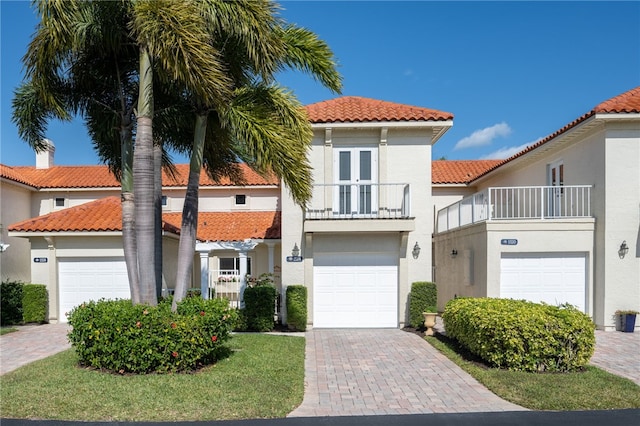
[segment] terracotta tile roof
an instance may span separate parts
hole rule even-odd
[[[639,86],[601,103],[597,105],[590,111],[546,137],[535,143],[509,158],[501,161],[497,164],[476,177],[477,178],[485,175],[507,163],[545,144],[580,124],[590,118],[598,114],[615,113],[619,114],[632,113],[640,113],[640,86]]]
[[[8,227],[8,231],[23,232],[120,232],[122,228],[122,218],[120,198],[116,196],[108,197],[13,224]],[[198,239],[202,241],[240,241],[250,238],[280,239],[280,212],[272,211],[268,212],[199,212],[198,233]],[[163,230],[177,234],[180,234],[181,218],[181,213],[164,213],[163,218]]]
[[[271,176],[264,178],[250,168],[250,167],[243,163],[244,164],[240,164],[244,177],[246,186],[279,185],[279,181],[277,177]],[[187,184],[189,172],[189,164],[178,164],[176,167],[178,174],[177,179],[175,180],[163,173],[163,185],[168,186],[186,186]],[[200,178],[200,186],[233,186],[233,184],[228,178],[224,178],[219,182],[214,181],[202,170]]]
[[[27,177],[19,170],[15,167],[7,166],[0,163],[0,178],[4,178],[19,183],[34,187],[37,185],[33,182]]]
[[[312,123],[351,122],[410,121],[444,121],[453,119],[453,114],[432,109],[406,105],[361,97],[347,96],[308,105],[306,110]]]
[[[24,182],[38,188],[106,188],[119,187],[120,184],[104,165],[94,165],[90,166],[56,166],[46,169],[37,169],[32,166],[19,166],[11,167],[3,166],[0,170],[3,178],[5,173],[13,172],[14,175],[22,176]],[[280,181],[275,177],[263,178],[243,163],[241,166],[247,186],[278,185]],[[189,164],[176,164],[177,174],[175,179],[163,172],[163,185],[167,187],[179,187],[187,185],[189,169]],[[214,182],[202,171],[200,179],[200,186],[232,186],[231,180],[224,178],[218,183]]]
[[[432,184],[464,184],[469,182],[474,179],[482,173],[494,166],[502,162],[502,160],[436,160],[432,162]]]
[[[120,183],[115,178],[109,171],[107,166],[95,165],[90,166],[55,166],[45,169],[38,169],[32,166],[18,166],[14,168],[25,176],[39,188],[104,188],[119,187]]]
[[[593,111],[596,113],[640,113],[640,87],[637,87],[601,103],[595,107]]]
[[[274,211],[252,211],[250,212],[199,212],[197,236],[199,241],[242,241],[246,239],[279,239],[281,235],[281,216],[280,212]],[[170,213],[162,215],[167,222],[177,227],[180,227],[182,214],[180,213]]]

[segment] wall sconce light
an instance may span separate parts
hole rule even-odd
[[[297,245],[297,243],[294,243],[294,246],[291,253],[293,257],[298,257],[300,254],[300,250]]]
[[[626,240],[624,240],[620,246],[619,250],[618,251],[619,258],[622,259],[625,257],[629,250],[629,248],[626,243]]]
[[[414,259],[418,259],[421,249],[418,243],[419,242],[416,242],[412,250],[412,255]]]
[[[455,258],[456,257],[458,253],[457,249],[453,249],[451,252],[451,257]]]

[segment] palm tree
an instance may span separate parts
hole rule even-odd
[[[159,281],[156,276],[157,243],[153,210],[160,205],[154,202],[154,178],[160,171],[154,164],[154,140],[152,131],[154,70],[160,85],[175,81],[212,104],[224,101],[228,83],[195,2],[170,2],[158,0],[143,2],[125,2],[39,1],[36,5],[42,20],[25,56],[28,82],[16,94],[14,119],[23,130],[21,134],[37,151],[43,149],[42,141],[47,120],[53,118],[69,120],[74,112],[85,116],[93,137],[110,133],[100,123],[99,115],[88,115],[101,110],[97,105],[105,94],[91,88],[98,80],[89,78],[90,64],[101,67],[101,72],[115,65],[120,74],[96,73],[108,81],[121,83],[111,92],[120,103],[119,116],[121,168],[110,162],[110,167],[121,172],[123,188],[123,241],[133,302],[153,304],[157,302],[156,288]],[[118,156],[112,141],[94,140],[101,153],[112,159]],[[131,86],[124,83],[136,84],[137,100],[128,90]],[[126,67],[119,67],[121,56],[126,51]],[[136,137],[135,151],[131,137],[135,126]],[[114,105],[103,104],[102,114]],[[99,55],[101,47],[111,55]],[[135,121],[131,116],[135,109]]]
[[[193,144],[191,148],[190,170],[182,218],[176,285],[173,309],[185,295],[192,275],[194,250],[197,232],[198,195],[200,172],[204,164],[209,175],[215,174],[216,158],[204,158],[205,146],[215,144],[226,146],[236,157],[244,160],[258,171],[264,173],[273,172],[283,179],[292,192],[295,201],[304,206],[311,194],[311,175],[306,153],[312,137],[311,127],[304,111],[294,96],[275,85],[270,84],[276,71],[284,67],[291,67],[308,72],[333,91],[338,92],[342,85],[331,50],[310,31],[290,25],[286,27],[275,15],[275,9],[271,2],[264,2],[264,9],[256,10],[257,2],[248,2],[253,8],[250,14],[235,10],[231,17],[248,16],[243,25],[221,24],[220,13],[213,13],[210,7],[205,15],[217,18],[211,25],[218,38],[214,40],[226,63],[235,85],[233,101],[219,109],[197,100]],[[207,132],[209,120],[213,125],[213,132]],[[243,7],[240,2],[232,5]]]
[[[13,121],[17,124],[19,135],[37,151],[41,150],[49,119],[70,120],[74,114],[83,116],[99,157],[121,182],[123,221],[123,235],[134,235],[133,159],[133,142],[135,98],[138,88],[136,72],[137,64],[137,48],[130,42],[126,25],[126,10],[120,2],[102,2],[84,3],[68,1],[63,4],[52,2],[36,2],[36,8],[42,19],[24,57],[27,81],[17,89],[13,102]],[[123,238],[132,300],[136,303],[140,302],[135,238]]]

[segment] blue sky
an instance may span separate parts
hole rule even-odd
[[[283,19],[314,31],[328,43],[336,55],[344,82],[343,95],[359,96],[447,111],[454,114],[454,125],[433,148],[433,158],[461,159],[503,158],[551,133],[590,110],[600,102],[640,85],[640,2],[554,2],[546,1],[530,2],[332,1],[283,1]],[[0,162],[9,165],[34,165],[34,153],[17,135],[16,127],[10,122],[13,91],[22,79],[21,59],[37,22],[28,2],[2,0],[0,4],[1,24],[1,133]],[[97,159],[81,121],[70,123],[51,122],[47,136],[56,144],[56,164],[98,164]],[[288,72],[280,76],[280,82],[294,91],[304,105],[336,97],[306,75]]]

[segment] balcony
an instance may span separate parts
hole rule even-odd
[[[542,186],[520,187],[491,187],[463,199],[437,212],[437,233],[443,232],[479,222],[497,220],[542,220],[592,217],[591,208],[591,185],[576,185],[572,186]]]
[[[410,217],[410,184],[368,184],[324,184],[314,185],[312,197],[304,215],[306,220],[349,219],[401,219]]]
[[[305,211],[305,232],[379,231],[414,231],[414,221],[411,216],[410,195],[410,185],[405,183],[393,184],[380,184],[369,183],[365,184],[324,184],[314,185],[312,198]]]

